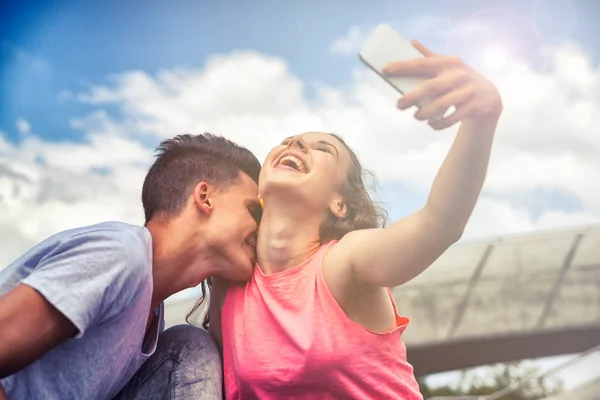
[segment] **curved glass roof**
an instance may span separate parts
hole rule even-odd
[[[509,333],[568,328],[577,326],[600,325],[600,224],[575,229],[534,233],[525,235],[501,237],[453,246],[422,274],[407,284],[393,289],[400,313],[409,316],[413,322],[405,334],[407,344],[425,343]]]

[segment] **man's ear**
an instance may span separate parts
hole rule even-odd
[[[213,189],[208,183],[204,182],[200,182],[194,187],[193,194],[193,199],[196,207],[201,214],[207,217],[210,216],[213,209],[212,199]]]
[[[345,218],[348,214],[348,208],[345,202],[341,198],[337,198],[332,201],[329,208],[333,215],[340,219]]]

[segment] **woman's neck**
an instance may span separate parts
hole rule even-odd
[[[258,236],[257,249],[257,257],[260,268],[266,275],[287,270],[299,264],[306,259],[320,247],[319,233],[320,225],[320,217],[314,213],[296,212],[287,208],[282,208],[271,206],[264,209]]]

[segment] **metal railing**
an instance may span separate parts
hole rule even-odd
[[[586,357],[596,352],[600,352],[600,345],[597,345],[578,355],[572,359],[558,365],[534,377],[528,378],[512,384],[490,395],[476,396],[438,396],[427,399],[430,400],[500,400],[504,397],[526,386],[530,382],[537,380],[541,380],[564,370],[580,361]]]

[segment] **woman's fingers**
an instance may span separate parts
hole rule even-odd
[[[464,86],[456,90],[453,90],[432,101],[423,104],[415,114],[415,118],[421,121],[439,119],[443,118],[449,108],[453,106],[457,108],[469,102],[473,95],[472,87]]]
[[[444,94],[460,89],[467,80],[468,76],[459,70],[452,73],[443,74],[438,77],[427,80],[414,90],[406,94],[399,100],[397,105],[399,109],[404,110],[413,106],[423,106],[426,100],[429,102],[434,101],[439,97]]]
[[[425,56],[413,59],[389,63],[384,69],[384,75],[392,77],[425,77],[425,81],[410,93],[406,93],[397,103],[398,108],[403,110],[416,105],[419,109],[415,114],[415,118],[419,120],[427,120],[434,129],[444,129],[466,118],[497,118],[502,110],[502,103],[498,91],[492,83],[469,67],[459,57],[441,56],[436,54],[418,41],[412,41],[413,47]],[[456,111],[449,115],[444,116],[451,107],[455,107]]]
[[[443,71],[456,68],[462,64],[462,61],[458,57],[435,56],[418,58],[409,60],[392,62],[386,65],[383,70],[384,75],[392,77],[431,77],[437,75]]]
[[[415,40],[414,39],[411,43],[413,47],[426,57],[432,57],[437,55],[429,49],[420,42]]]
[[[455,112],[448,116],[444,118],[438,119],[432,119],[427,122],[432,128],[436,130],[440,130],[445,129],[453,125],[467,117],[471,113],[472,103],[467,103],[462,106],[457,108]]]

